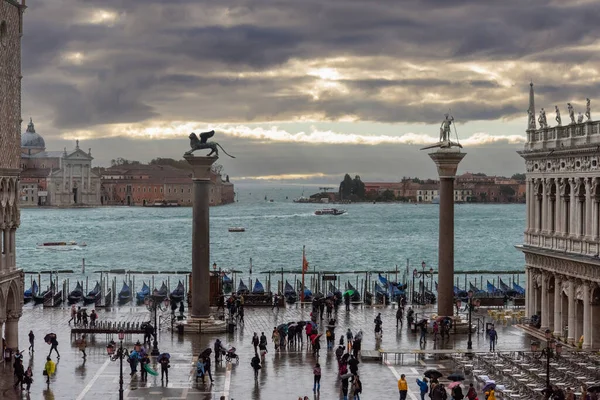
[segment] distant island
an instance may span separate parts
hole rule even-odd
[[[422,203],[436,203],[439,195],[439,181],[430,179],[424,180],[417,178],[404,177],[398,182],[363,182],[358,174],[353,179],[348,173],[340,183],[337,192],[328,191],[327,188],[306,198],[298,199],[297,202],[340,202],[344,203],[357,202],[399,202]],[[510,178],[499,176],[488,176],[483,173],[465,173],[457,177],[455,182],[454,197],[456,203],[525,203],[525,174],[514,174]]]

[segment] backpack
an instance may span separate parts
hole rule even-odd
[[[327,338],[330,338],[331,336],[331,331],[329,330],[327,330],[326,335]]]
[[[470,400],[476,400],[477,398],[477,394],[474,388],[470,387],[468,392],[467,394],[467,398]]]

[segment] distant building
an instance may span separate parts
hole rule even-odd
[[[30,119],[26,132],[21,135],[21,157],[22,181],[20,197],[20,205],[25,206],[61,206],[59,207],[84,205],[95,206],[100,205],[100,177],[92,171],[92,162],[91,149],[86,153],[79,148],[79,140],[76,141],[75,149],[68,152],[66,148],[62,151],[46,151],[45,141],[41,135],[36,132],[34,122]]]
[[[183,206],[192,206],[193,192],[192,171],[167,165],[134,164],[125,166],[117,166],[105,169],[102,173],[101,196],[102,203],[106,205],[153,205],[159,203],[177,204]],[[220,174],[212,171],[209,205],[219,205],[233,203],[235,197],[234,186],[227,178],[223,180]]]

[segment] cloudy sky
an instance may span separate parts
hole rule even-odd
[[[82,148],[90,147],[98,165],[106,165],[115,157],[147,161],[155,157],[180,157],[188,147],[187,136],[191,131],[217,130],[215,138],[237,159],[220,158],[226,172],[236,179],[283,179],[287,181],[339,182],[345,172],[361,175],[364,180],[394,180],[404,176],[435,177],[434,164],[419,148],[437,140],[442,115],[450,110],[456,119],[458,135],[468,154],[458,172],[473,171],[508,175],[525,170],[516,152],[524,143],[530,79],[535,83],[537,108],[553,109],[557,103],[566,117],[566,102],[572,102],[577,111],[583,111],[586,97],[592,98],[592,115],[599,87],[600,29],[600,2],[593,0],[373,0],[30,0],[26,11],[23,44],[23,119],[33,118],[50,151],[74,146],[73,139],[80,138]]]

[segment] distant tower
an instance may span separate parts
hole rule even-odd
[[[528,115],[529,115],[528,125],[528,129],[536,129],[536,120],[535,118],[536,114],[534,100],[534,95],[533,82],[530,82],[529,103]]]

